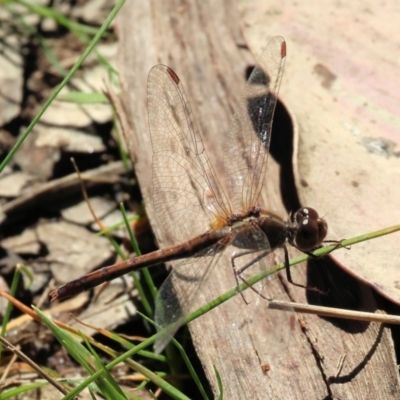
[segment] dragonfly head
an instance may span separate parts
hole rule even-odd
[[[319,217],[317,211],[312,208],[303,207],[291,216],[291,221],[294,225],[295,231],[291,244],[298,248],[300,250],[304,252],[310,251],[320,246],[322,242],[326,237],[328,228],[327,223],[324,219]]]

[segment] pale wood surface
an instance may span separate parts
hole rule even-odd
[[[124,89],[123,102],[133,130],[127,139],[150,219],[160,246],[168,244],[162,225],[155,214],[152,204],[152,181],[151,177],[152,153],[147,121],[146,98],[147,73],[154,64],[161,63],[168,65],[177,72],[183,83],[210,157],[218,172],[224,138],[244,80],[245,67],[255,62],[241,31],[241,18],[246,16],[243,10],[239,13],[235,1],[205,2],[182,2],[177,1],[157,2],[127,2],[117,23],[120,36],[120,74]],[[258,307],[258,315],[252,315],[240,297],[236,297],[191,324],[190,329],[198,353],[214,392],[218,393],[213,367],[218,368],[224,387],[224,399],[298,399],[344,398],[349,399],[398,398],[399,388],[390,333],[376,324],[364,324],[348,321],[341,323],[324,320],[314,316],[304,316],[305,331],[294,334],[288,350],[271,358],[263,352],[262,344],[269,341],[264,322],[268,316],[262,307]],[[318,263],[318,267],[304,266],[293,271],[294,279],[303,283],[307,280],[329,291],[329,296],[321,298],[290,288],[292,299],[302,302],[310,301],[375,312],[378,307],[370,289],[352,280],[336,266]],[[268,185],[262,199],[264,207],[279,202],[279,169],[270,158]],[[228,259],[221,259],[215,280],[210,283],[207,295],[217,297],[229,281],[234,285]],[[268,12],[264,8],[259,10],[259,19],[268,18],[268,27],[258,28],[258,37],[277,34],[285,35],[285,30],[276,29],[281,13]],[[291,54],[288,59],[282,90],[284,94],[308,77],[298,72],[293,79]],[[298,116],[300,126],[313,123],[313,114],[304,112]],[[263,361],[271,364],[271,370],[264,375],[254,347]],[[339,359],[346,355],[342,369],[337,373]],[[318,183],[307,178],[307,183],[315,188]],[[204,302],[205,296],[200,296],[198,306]],[[323,103],[323,99],[314,98],[315,103]],[[285,215],[282,204],[278,210]],[[289,47],[289,54],[295,51]]]

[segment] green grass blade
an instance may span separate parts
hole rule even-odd
[[[152,316],[153,312],[152,308],[146,296],[139,279],[137,273],[134,271],[130,273],[130,274],[134,280],[135,286],[139,293],[140,298],[143,306],[146,311],[147,315]],[[130,238],[130,241],[136,254],[139,256],[141,253],[137,241],[129,223],[125,208],[123,203],[121,203],[120,208],[125,224],[127,230]],[[144,272],[148,268],[144,268],[142,272]]]
[[[4,400],[20,398],[25,398],[21,395],[26,395],[27,392],[32,390],[33,391],[45,386],[49,384],[46,382],[38,382],[36,383],[26,384],[19,386],[19,387],[8,390],[4,390],[0,395],[0,400]],[[32,395],[34,396],[33,392]]]
[[[216,377],[217,382],[220,393],[218,397],[218,400],[223,400],[223,386],[221,377],[218,370],[217,369],[215,365],[213,366]]]
[[[11,285],[10,290],[10,295],[15,296],[20,278],[21,274],[21,270],[26,271],[28,271],[26,267],[25,266],[21,264],[17,264]],[[10,319],[11,313],[13,306],[11,302],[8,302],[6,308],[2,322],[1,333],[1,337],[6,337],[6,328],[8,323]],[[1,360],[2,352],[3,348],[3,344],[1,342],[0,345],[0,362]],[[28,276],[29,276],[31,281],[32,281],[32,277],[30,271]]]
[[[29,125],[0,165],[0,174],[4,168],[14,155],[33,128],[40,119],[51,103],[70,80],[96,45],[117,14],[126,0],[119,0],[118,2],[106,19],[102,26],[97,32],[95,36],[74,66],[71,69],[67,75],[45,103],[42,108]]]
[[[116,383],[111,383],[113,380],[109,374],[104,375],[104,366],[97,355],[95,356],[89,351],[74,337],[68,332],[60,328],[48,317],[33,305],[33,308],[47,327],[53,334],[55,337],[75,360],[92,376],[99,371],[101,373],[96,376],[96,385],[104,396],[110,399],[119,398],[114,389]],[[76,390],[75,388],[68,396]]]
[[[68,18],[61,14],[60,14],[49,7],[43,6],[31,1],[19,0],[15,2],[23,5],[32,12],[44,18],[50,18],[55,20],[58,24],[63,26],[76,34],[80,34],[84,33],[86,34],[97,35],[97,29],[88,25],[81,24],[73,22]]]

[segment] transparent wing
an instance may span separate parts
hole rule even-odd
[[[242,293],[247,305],[243,305],[248,310],[246,320],[239,325],[241,329],[246,329],[261,363],[274,364],[274,360],[288,349],[290,341],[294,334],[295,312],[267,309],[267,299],[288,301],[288,296],[280,280],[277,273],[272,273],[272,266],[275,262],[267,237],[257,226],[252,229],[236,237],[233,243],[236,249],[233,255],[235,259],[235,270],[239,277],[239,281],[247,282],[258,273],[268,276],[250,287]],[[253,251],[246,251],[240,250],[247,248]]]
[[[162,65],[156,65],[151,70],[148,77],[148,114],[150,131],[153,148],[153,200],[155,208],[166,232],[179,242],[202,233],[210,228],[210,222],[219,215],[230,215],[231,211],[228,203],[209,161],[189,104],[179,78],[169,67]]]
[[[156,353],[160,353],[165,347],[177,331],[183,324],[186,317],[192,310],[193,303],[197,296],[206,285],[209,278],[212,274],[212,271],[218,262],[227,244],[222,244],[218,243],[208,248],[199,252],[194,256],[178,264],[177,262],[167,279],[160,288],[155,301],[155,322],[162,330],[156,340],[154,347]],[[195,263],[199,265],[194,266]]]
[[[193,309],[194,303],[200,295],[207,302],[213,300],[208,294],[204,295],[207,290],[208,282],[215,277],[215,268],[228,244],[221,241],[179,264],[175,265],[170,275],[161,288],[156,299],[155,321],[162,330],[159,334],[154,347],[156,352],[160,353],[165,347]],[[288,300],[276,273],[254,284],[243,293],[243,301],[241,306],[245,307],[247,317],[245,321],[237,321],[238,327],[247,329],[247,333],[252,336],[252,340],[260,358],[265,354],[269,357],[274,356],[285,348],[292,334],[293,320],[293,313],[274,310],[265,311],[267,298],[277,300]],[[258,227],[249,227],[249,229],[237,232],[233,235],[228,249],[231,257],[232,278],[225,282],[226,287],[219,295],[233,287],[236,278],[236,284],[247,283],[251,277],[261,273],[265,274],[270,269],[273,262],[270,245],[266,236]],[[267,315],[266,319],[260,322],[258,318],[258,314]]]
[[[282,37],[276,36],[269,41],[247,83],[238,109],[233,118],[232,126],[228,134],[224,156],[224,164],[229,197],[235,213],[244,213],[257,203],[265,178],[274,112],[283,72],[286,54],[286,43]]]

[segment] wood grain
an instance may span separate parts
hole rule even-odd
[[[147,211],[160,246],[168,244],[163,227],[152,208],[151,146],[147,120],[146,99],[146,84],[148,72],[152,66],[160,62],[169,66],[177,72],[184,85],[209,155],[216,170],[220,172],[224,137],[243,86],[245,68],[255,62],[241,31],[241,21],[236,2],[230,1],[184,1],[171,1],[127,2],[118,21],[120,40],[120,75],[124,90],[122,99],[131,127],[127,140],[146,205]],[[215,395],[219,393],[213,367],[218,368],[224,387],[224,399],[312,399],[333,398],[360,399],[377,398],[398,399],[399,387],[390,332],[377,324],[365,324],[349,321],[338,323],[312,316],[302,318],[305,329],[294,334],[289,348],[279,356],[268,358],[268,354],[263,354],[262,344],[268,342],[266,322],[267,311],[258,306],[258,315],[251,314],[239,295],[191,324],[190,329],[195,346]],[[289,288],[292,299],[303,302],[309,301],[375,312],[379,308],[370,290],[349,277],[336,266],[318,263],[296,269],[293,273],[295,280],[320,285],[330,293],[325,297],[306,296],[304,290]],[[285,216],[283,205],[278,203],[280,194],[280,167],[270,159],[266,189],[262,196],[262,204],[267,207],[272,204]],[[199,298],[199,305],[209,296],[219,295],[226,282],[233,281],[228,259],[221,259],[216,278],[209,283],[208,292]],[[259,359],[260,353],[262,360],[271,365],[271,370],[265,373]],[[282,32],[269,30],[258,34],[271,36]],[[345,355],[342,369],[338,369],[338,361]],[[283,85],[289,84],[290,78],[286,76]]]

